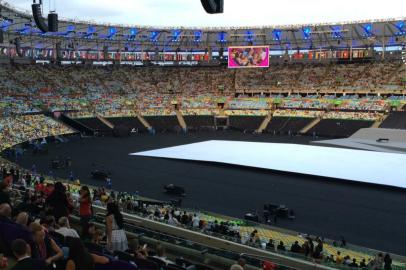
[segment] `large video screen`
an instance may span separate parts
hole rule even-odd
[[[269,47],[265,46],[246,46],[242,47],[228,47],[228,68],[260,68],[269,67]]]

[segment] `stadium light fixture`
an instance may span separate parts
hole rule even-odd
[[[254,38],[254,32],[251,30],[247,30],[246,33],[246,41],[249,42],[253,42]]]
[[[69,32],[74,32],[75,30],[75,25],[68,25],[66,31]]]
[[[87,31],[84,35],[83,38],[90,39],[92,39],[94,34],[96,33],[96,28],[94,26],[90,25],[89,24]]]
[[[107,39],[113,39],[113,38],[116,34],[117,33],[117,29],[114,27],[109,27]]]
[[[303,35],[305,40],[310,39],[311,35],[312,32],[310,27],[305,27],[302,29]]]
[[[178,42],[180,40],[181,34],[181,30],[176,29],[178,30],[173,30],[172,33],[172,42]]]
[[[274,42],[275,41],[280,41],[282,36],[282,31],[279,29],[274,29],[272,32]]]
[[[218,33],[218,40],[220,43],[224,43],[227,42],[227,32],[223,32],[225,31]]]
[[[4,31],[7,31],[10,25],[12,25],[12,22],[10,20],[6,19],[2,21],[0,25],[0,29]]]
[[[127,37],[127,41],[131,41],[135,40],[137,33],[137,29],[135,28],[130,28],[129,31],[129,35]]]
[[[30,33],[31,29],[31,25],[29,24],[25,24],[24,27],[21,28],[16,30],[19,34],[24,35],[28,35]]]
[[[399,21],[399,22],[395,24],[395,28],[396,27],[398,31],[394,34],[397,36],[401,36],[406,35],[405,22],[403,21]]]
[[[373,28],[372,24],[369,23],[362,26],[362,27],[364,31],[364,32],[363,36],[365,37],[369,37],[373,36],[373,31],[372,33]]]
[[[201,42],[202,35],[202,31],[195,31],[194,34],[194,41],[197,42]]]
[[[161,33],[158,31],[151,31],[150,34],[150,41],[153,42],[157,42],[158,40],[158,35]]]

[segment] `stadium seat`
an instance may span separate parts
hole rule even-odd
[[[131,264],[127,262],[119,260],[114,260],[116,261],[112,261],[109,263],[104,265],[100,264],[96,264],[95,266],[95,270],[135,270],[140,269],[144,270],[146,268],[139,268],[139,266]]]
[[[140,269],[147,270],[159,270],[160,268],[160,267],[156,262],[149,260],[134,258],[134,262]]]
[[[180,266],[173,264],[169,264],[162,269],[167,270],[185,270],[187,269]]]

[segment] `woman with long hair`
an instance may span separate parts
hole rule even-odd
[[[39,258],[45,261],[47,266],[50,268],[57,263],[63,258],[63,251],[59,247],[54,240],[47,236],[44,229],[39,223],[32,222],[29,227],[32,233],[35,244],[35,247],[38,252]]]
[[[65,186],[60,182],[57,182],[52,193],[50,195],[46,200],[46,205],[48,205],[51,209],[52,214],[55,218],[57,221],[61,217],[68,217],[70,212],[73,208],[73,206],[69,203],[67,195]]]
[[[109,259],[103,256],[99,256],[94,254],[89,253],[79,238],[68,237],[66,240],[67,245],[69,249],[69,256],[66,265],[66,270],[92,270],[95,268],[95,264],[107,264],[109,261]]]
[[[111,202],[107,204],[106,226],[107,234],[107,246],[109,250],[114,251],[126,251],[128,248],[128,243],[126,235],[124,229],[123,231],[124,222],[122,214],[120,212],[117,203]]]

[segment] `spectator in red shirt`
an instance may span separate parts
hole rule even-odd
[[[80,193],[79,204],[80,202],[79,212],[80,218],[81,216],[81,221],[82,227],[90,221],[92,214],[92,202],[89,188],[86,186],[82,186]]]
[[[263,270],[273,270],[277,268],[277,265],[269,261],[265,261],[263,264]]]

